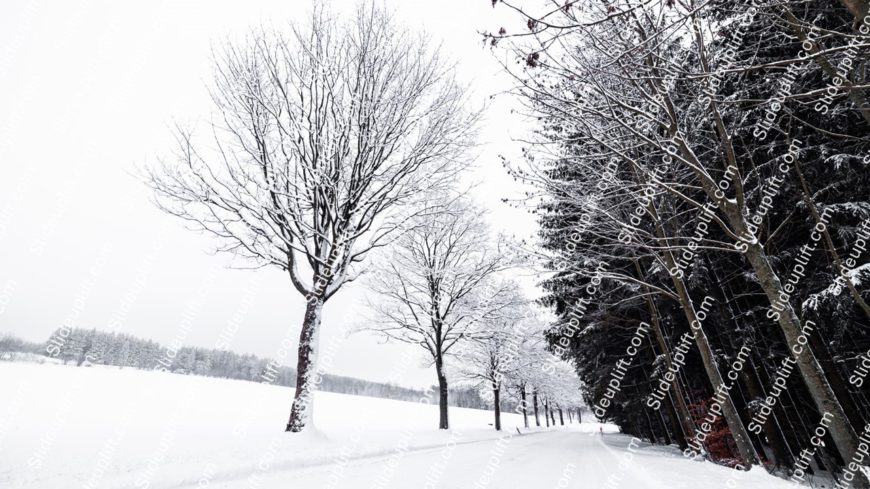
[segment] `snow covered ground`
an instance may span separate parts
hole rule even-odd
[[[291,389],[248,382],[114,368],[85,368],[48,364],[0,362],[0,488],[227,488],[274,489],[341,488],[351,489],[398,488],[623,488],[774,489],[792,486],[759,470],[743,474],[708,463],[687,461],[671,449],[633,445],[629,437],[615,433],[615,426],[606,426],[603,437],[595,423],[516,433],[523,420],[518,415],[505,414],[503,433],[492,431],[490,412],[451,407],[451,432],[436,431],[437,406],[319,392],[315,404],[316,433],[293,435],[282,433],[292,394]]]

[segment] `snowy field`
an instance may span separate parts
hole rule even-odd
[[[396,488],[625,488],[772,489],[793,487],[758,470],[743,474],[710,464],[685,460],[673,450],[641,445],[629,447],[630,439],[608,425],[600,436],[598,424],[592,423],[519,433],[522,417],[505,413],[503,439],[491,427],[491,412],[451,407],[451,432],[436,431],[437,406],[327,393],[317,394],[315,416],[318,432],[295,436],[282,432],[292,395],[291,389],[248,382],[116,368],[85,368],[48,364],[0,362],[0,386],[4,395],[0,410],[0,487],[45,489],[90,488],[344,488],[351,489]]]

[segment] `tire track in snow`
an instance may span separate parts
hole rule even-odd
[[[337,456],[326,459],[312,460],[286,460],[274,463],[269,471],[270,477],[280,472],[287,472],[287,475],[307,475],[331,469],[335,465]],[[396,452],[396,448],[392,446],[388,449],[377,450],[350,457],[345,459],[347,467],[370,465],[388,460],[391,455]],[[218,471],[209,480],[209,485],[220,484],[242,480],[259,470],[254,461],[249,467],[236,469],[222,472]],[[406,457],[410,454],[418,455],[429,451],[434,452],[444,449],[446,442],[410,447],[404,451]],[[158,486],[166,489],[192,489],[199,486],[199,480],[183,480],[179,482]],[[496,437],[455,442],[454,446],[464,446],[481,443],[493,442],[500,437]],[[561,430],[544,430],[524,433],[510,436],[520,438],[548,433],[559,433]]]

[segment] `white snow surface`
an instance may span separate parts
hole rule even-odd
[[[451,431],[437,430],[437,405],[325,393],[316,394],[315,423],[319,430],[301,434],[283,433],[293,391],[287,387],[125,368],[84,367],[0,361],[0,488],[202,488],[289,489],[532,488],[779,489],[793,486],[758,469],[743,473],[709,463],[685,460],[674,447],[630,446],[631,438],[618,433],[615,426],[589,423],[525,430],[519,415],[504,413],[504,432],[493,431],[491,412],[450,407]]]

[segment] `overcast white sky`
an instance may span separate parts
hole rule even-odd
[[[231,349],[272,357],[289,327],[296,339],[304,305],[284,274],[271,270],[253,272],[227,269],[231,257],[208,255],[212,240],[183,228],[181,223],[153,208],[149,192],[132,174],[135,168],[168,153],[171,146],[169,127],[174,121],[189,122],[208,119],[210,107],[205,88],[211,70],[210,45],[260,24],[279,25],[305,16],[311,5],[306,1],[153,0],[132,2],[102,1],[19,1],[5,4],[0,19],[0,331],[41,342],[67,319],[79,327],[109,330],[118,323],[121,331],[166,343],[175,336],[187,309],[194,322],[185,344],[211,347],[225,328],[240,324]],[[480,103],[507,85],[493,54],[482,46],[478,31],[516,26],[518,20],[503,9],[493,9],[489,0],[387,1],[407,25],[428,30],[458,62],[459,76],[472,85]],[[497,154],[517,155],[519,146],[510,139],[522,136],[520,118],[511,115],[508,100],[497,99],[487,115],[477,177],[484,181],[474,194],[490,210],[492,226],[521,236],[531,235],[535,224],[530,215],[501,203],[499,198],[515,196],[516,185],[502,170]],[[334,373],[384,381],[404,347],[380,344],[375,337],[359,333],[349,338],[335,357]],[[322,343],[362,315],[366,289],[351,285],[326,304]],[[432,385],[435,372],[422,369],[406,374],[405,385]],[[334,1],[336,9],[352,7],[353,1]]]

